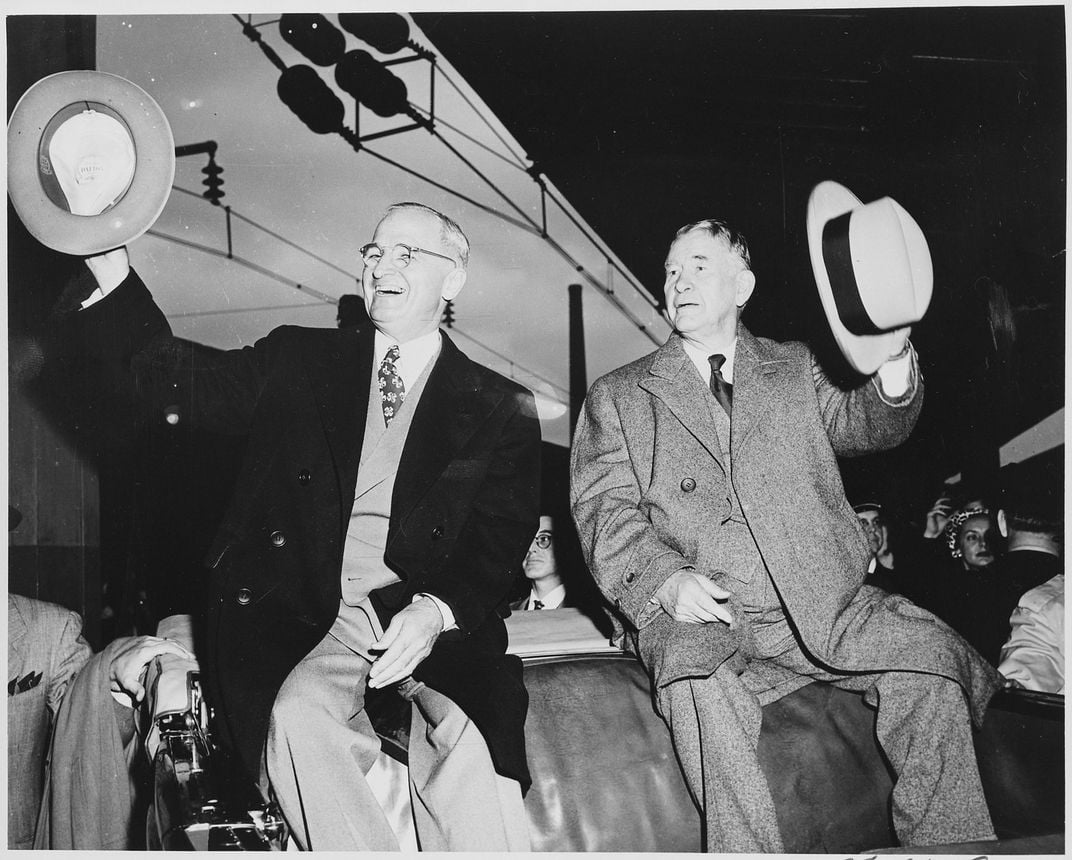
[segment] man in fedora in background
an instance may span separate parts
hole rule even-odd
[[[571,502],[589,566],[604,592],[630,624],[630,640],[652,676],[658,709],[668,724],[691,792],[705,810],[707,850],[718,852],[779,852],[784,850],[773,801],[756,753],[763,705],[815,680],[858,691],[878,710],[877,736],[898,777],[892,796],[893,824],[902,845],[938,844],[995,838],[973,752],[971,718],[979,719],[998,683],[995,674],[952,630],[902,598],[861,586],[872,556],[856,516],[845,497],[836,458],[895,447],[909,435],[921,408],[923,385],[907,328],[927,307],[930,257],[917,226],[889,198],[864,206],[846,190],[823,183],[809,209],[809,239],[817,243],[831,220],[830,252],[815,276],[856,291],[854,309],[895,328],[838,338],[851,364],[865,375],[856,389],[843,391],[831,382],[807,345],[756,338],[739,320],[756,284],[745,239],[724,223],[707,219],[679,229],[665,261],[665,303],[674,331],[661,349],[597,380],[588,393],[573,444]]]

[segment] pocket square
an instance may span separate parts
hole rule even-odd
[[[28,691],[38,685],[42,679],[44,673],[31,671],[21,678],[16,677],[11,680],[8,685],[8,694],[9,696]]]

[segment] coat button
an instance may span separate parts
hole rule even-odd
[[[628,584],[628,583],[632,583],[635,579],[635,572],[631,571],[626,573],[624,577],[624,581]]]
[[[311,474],[308,469],[303,469],[298,472],[297,478],[298,482],[302,485],[307,485],[311,480]]]
[[[243,587],[237,590],[235,597],[236,601],[239,605],[246,606],[252,601],[252,592],[249,588]]]
[[[272,532],[270,535],[270,540],[273,546],[277,547],[282,547],[286,542],[286,537],[282,532],[277,530]]]
[[[431,531],[432,538],[437,540],[443,537],[443,529],[439,526],[435,526]]]
[[[685,477],[680,483],[680,487],[682,491],[688,493],[694,491],[696,487],[696,481],[690,477]]]

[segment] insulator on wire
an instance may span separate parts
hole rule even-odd
[[[322,14],[292,13],[282,14],[279,23],[279,29],[284,40],[315,64],[321,66],[330,66],[337,62],[345,50],[345,36]]]
[[[409,24],[405,17],[396,13],[340,13],[338,17],[340,26],[378,51],[389,54],[397,52],[409,44]]]
[[[344,108],[342,102],[312,67],[304,65],[296,65],[288,68],[281,74],[277,87],[278,96],[314,133],[323,134],[339,131],[343,128]]]
[[[222,189],[223,182],[221,175],[224,169],[218,166],[213,157],[210,156],[207,166],[202,169],[202,173],[207,177],[202,181],[206,189],[202,195],[214,205],[220,205],[220,202],[224,196]]]
[[[409,111],[408,92],[404,82],[364,50],[353,50],[346,53],[339,61],[335,69],[335,79],[340,88],[378,115],[385,118]]]

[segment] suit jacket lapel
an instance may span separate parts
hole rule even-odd
[[[655,353],[649,370],[651,375],[640,382],[640,386],[662,401],[687,430],[697,438],[724,469],[724,460],[716,429],[706,399],[702,395],[703,386],[691,361],[682,348],[679,335],[673,333],[666,343]]]
[[[789,367],[788,362],[770,357],[768,352],[757,338],[743,326],[739,326],[737,346],[734,360],[733,405],[733,415],[731,425],[732,451],[738,452],[764,416],[769,416],[773,387],[777,385],[783,371]]]
[[[420,499],[487,417],[501,402],[503,394],[491,392],[481,386],[479,377],[472,369],[472,364],[444,333],[440,355],[431,371],[413,418],[399,465],[392,502],[392,521],[405,516]]]
[[[306,365],[315,368],[312,383],[321,421],[334,464],[342,508],[340,526],[344,532],[348,525],[351,503],[353,499],[363,438],[373,358],[374,333],[371,325],[341,332],[335,346],[321,357],[319,364]]]

